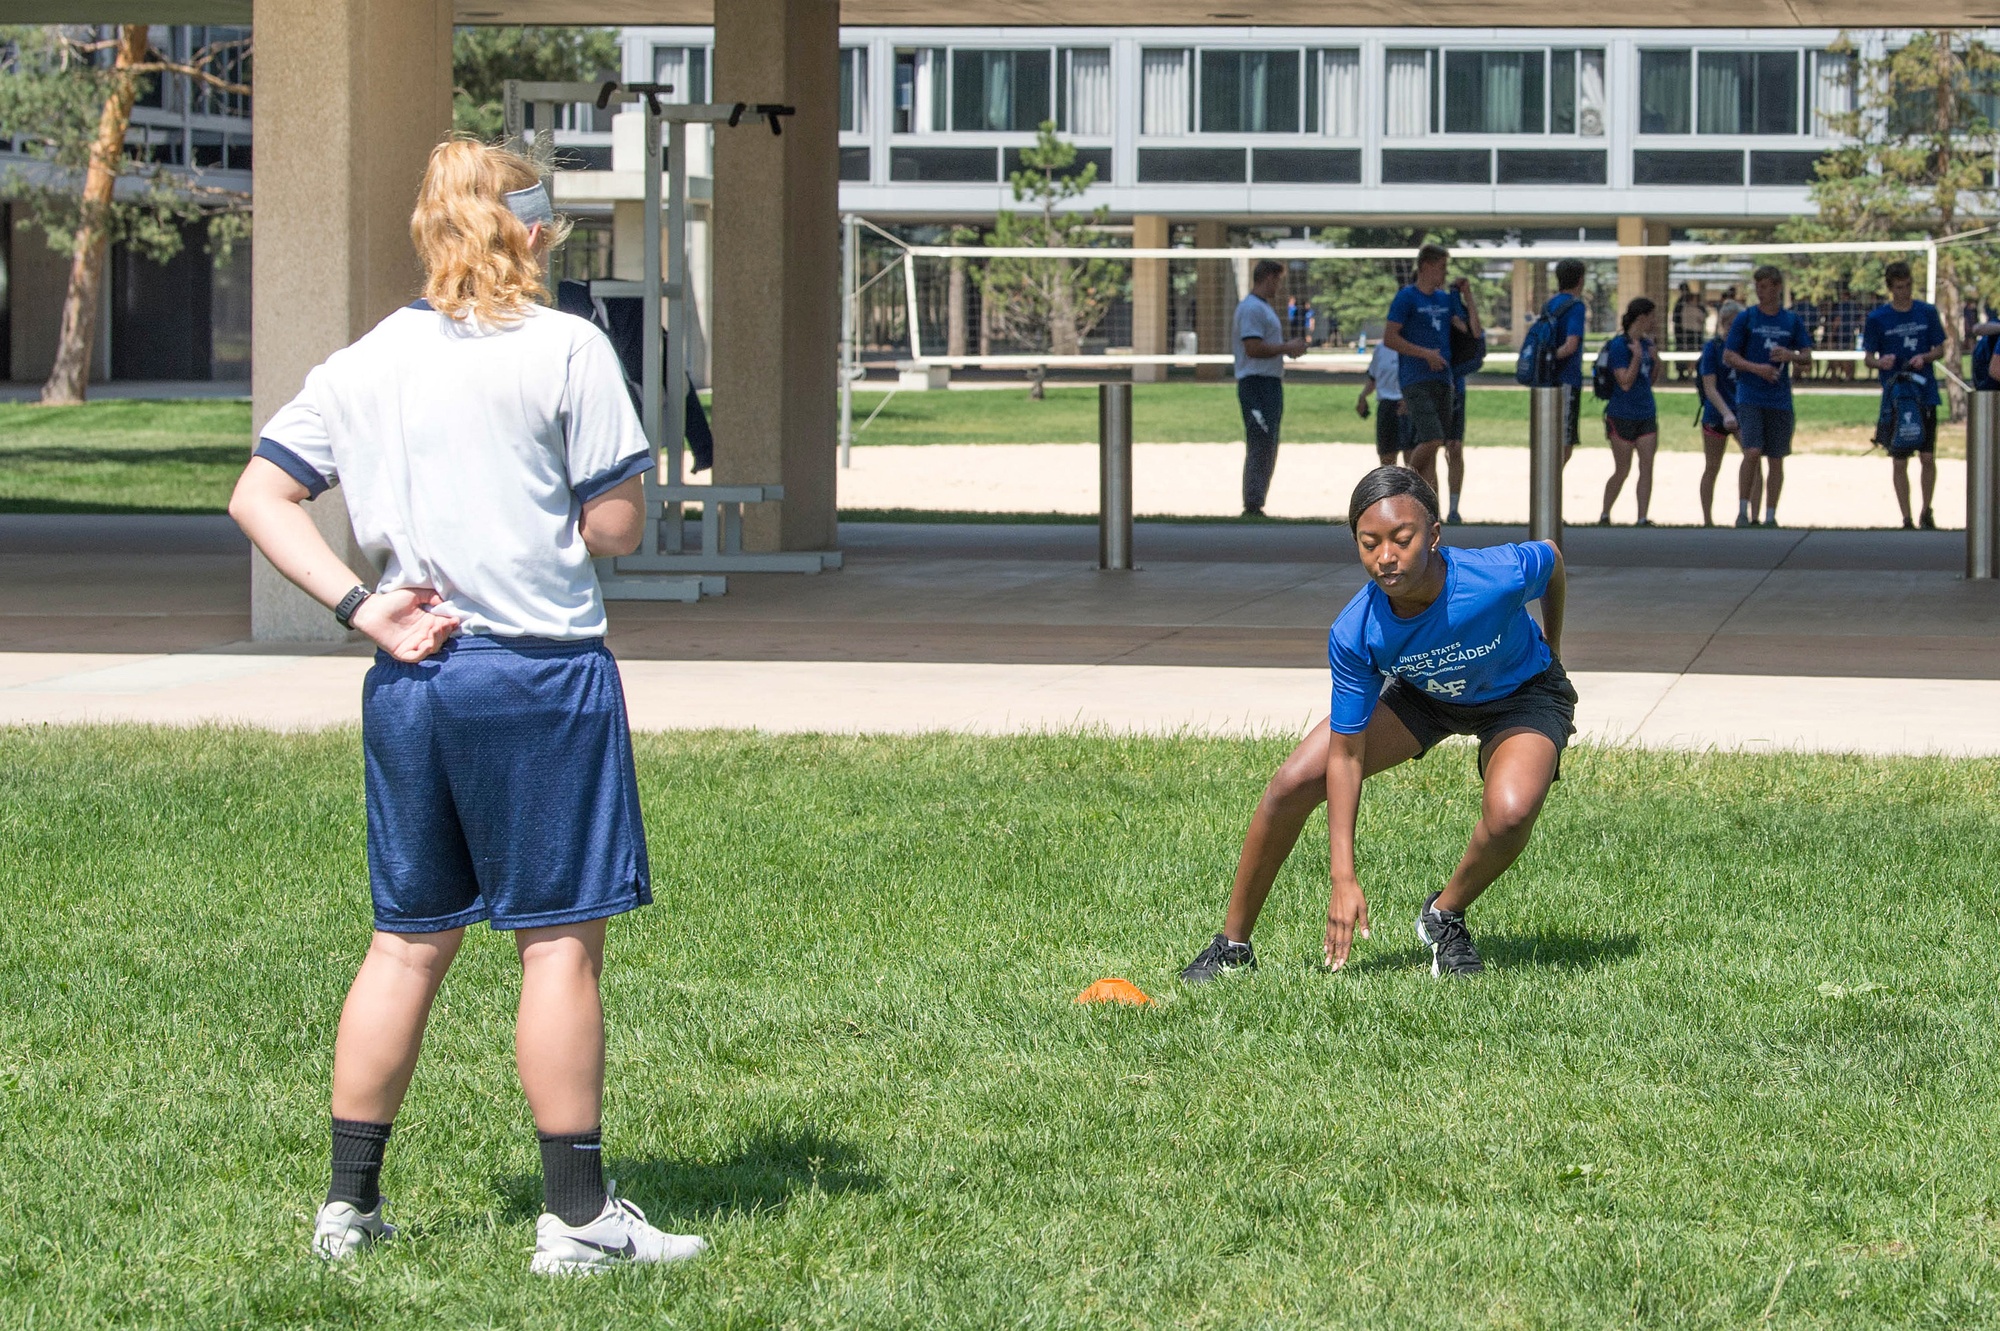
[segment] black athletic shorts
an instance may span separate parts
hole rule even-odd
[[[1452,384],[1443,380],[1427,380],[1403,385],[1403,412],[1406,422],[1404,436],[1411,447],[1426,443],[1439,443],[1447,438],[1451,423]]]
[[[1577,695],[1559,660],[1552,659],[1549,667],[1505,697],[1482,703],[1460,704],[1433,698],[1401,678],[1391,680],[1378,699],[1400,719],[1421,747],[1418,758],[1449,735],[1475,735],[1479,741],[1478,767],[1483,777],[1488,745],[1496,736],[1513,729],[1530,729],[1548,737],[1558,749],[1558,776],[1561,755],[1575,731],[1574,717]]]
[[[1379,458],[1387,464],[1394,464],[1399,454],[1406,448],[1401,399],[1378,398],[1376,410],[1375,426],[1376,446]]]
[[[1649,434],[1658,435],[1657,418],[1630,418],[1618,417],[1607,414],[1604,418],[1608,437],[1614,434],[1620,439],[1632,443]]]

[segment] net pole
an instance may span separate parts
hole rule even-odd
[[[1993,580],[1996,575],[1996,518],[2000,518],[2000,476],[1995,475],[2000,452],[2000,390],[1969,393],[1967,453],[1966,577],[1970,580]]]
[[[919,308],[913,256],[906,249],[902,260],[906,292],[906,313],[912,360],[921,360],[922,354],[918,317]]]
[[[644,295],[642,303],[642,427],[654,449],[654,475],[655,479],[665,458],[662,401],[664,390],[661,361],[663,350],[659,313],[664,280],[661,228],[661,119],[649,103],[643,117],[643,189],[642,276]],[[670,502],[662,506],[648,501],[641,551],[649,555],[660,552],[660,523],[664,516],[670,528],[677,528],[678,507]],[[678,551],[678,530],[668,532],[673,539],[671,548]]]
[[[1566,438],[1566,413],[1568,388],[1559,385],[1530,387],[1530,506],[1529,539],[1552,542],[1560,551],[1563,540],[1562,498],[1562,453]]]
[[[1937,301],[1938,267],[1938,248],[1934,240],[1925,243],[1925,253],[1927,264],[1926,301],[1934,307]]]
[[[1133,568],[1132,383],[1126,382],[1100,384],[1099,443],[1100,453],[1099,570],[1128,572]]]
[[[842,275],[842,315],[839,363],[840,379],[840,417],[838,465],[842,470],[850,468],[853,437],[853,382],[856,365],[856,258],[857,230],[854,215],[843,216]]]

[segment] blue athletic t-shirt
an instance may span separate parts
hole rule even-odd
[[[1720,336],[1708,339],[1701,352],[1697,365],[1697,384],[1702,376],[1714,375],[1717,390],[1733,412],[1736,401],[1737,373],[1723,361],[1724,343]],[[1723,415],[1709,398],[1706,392],[1702,391],[1702,425],[1714,433],[1723,433]]]
[[[1657,413],[1652,384],[1657,371],[1658,363],[1650,340],[1638,343],[1641,367],[1630,389],[1618,389],[1614,380],[1612,397],[1606,402],[1605,415],[1624,420],[1640,421],[1655,418]],[[1614,370],[1626,369],[1633,363],[1634,343],[1625,334],[1619,334],[1607,344],[1604,353],[1604,361],[1607,368]]]
[[[1554,548],[1544,541],[1476,549],[1440,548],[1447,570],[1444,591],[1422,614],[1406,619],[1396,615],[1386,594],[1371,581],[1356,593],[1331,627],[1328,650],[1332,677],[1331,730],[1354,735],[1365,730],[1387,677],[1401,678],[1438,701],[1465,704],[1489,702],[1509,695],[1550,666],[1552,656],[1541,631],[1524,607],[1544,594],[1555,565]]]
[[[1555,318],[1552,340],[1553,348],[1559,348],[1571,337],[1578,338],[1578,349],[1574,354],[1557,362],[1559,383],[1580,390],[1582,386],[1584,354],[1583,343],[1587,325],[1587,307],[1582,299],[1573,293],[1559,293],[1547,302],[1543,312],[1553,315],[1559,302],[1569,302],[1561,315]]]
[[[1735,318],[1727,340],[1727,348],[1753,364],[1772,364],[1771,349],[1782,347],[1797,351],[1810,349],[1813,344],[1810,332],[1803,320],[1792,310],[1781,310],[1775,314],[1765,314],[1760,306],[1750,306]],[[1779,378],[1770,383],[1755,374],[1739,373],[1735,401],[1739,407],[1752,406],[1792,410],[1791,364],[1778,364]]]
[[[1399,324],[1401,335],[1412,344],[1438,352],[1446,364],[1443,370],[1434,370],[1421,358],[1403,355],[1400,362],[1401,383],[1405,390],[1413,383],[1432,382],[1452,383],[1453,376],[1450,364],[1450,331],[1454,318],[1465,319],[1466,312],[1456,292],[1444,286],[1427,296],[1413,284],[1400,289],[1393,300],[1386,317],[1389,323]]]
[[[1934,305],[1914,299],[1908,311],[1898,313],[1890,303],[1882,304],[1868,314],[1863,332],[1863,351],[1876,355],[1889,354],[1897,357],[1898,370],[1878,370],[1878,377],[1886,383],[1911,356],[1924,354],[1945,344],[1945,333],[1940,314]],[[1924,383],[1926,405],[1935,407],[1941,404],[1934,372],[1934,362],[1929,362],[1917,373]]]

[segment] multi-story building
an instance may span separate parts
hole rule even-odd
[[[238,244],[220,265],[206,251],[205,231],[191,227],[178,256],[162,266],[119,243],[109,256],[93,361],[93,379],[248,381],[250,353],[250,258],[248,242]],[[214,89],[173,73],[149,79],[132,113],[125,147],[132,158],[162,165],[171,173],[247,197],[252,187],[250,97]],[[8,379],[31,382],[45,377],[53,363],[70,265],[69,257],[52,250],[19,206],[0,204],[0,367]],[[249,35],[248,29],[181,25],[154,29],[154,44],[176,60],[185,61],[205,47],[217,48],[217,73],[230,78],[246,73],[247,55],[229,44]],[[0,126],[0,181],[17,172],[33,177],[43,169],[39,161],[20,152],[5,126]]]

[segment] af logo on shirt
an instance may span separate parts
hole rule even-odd
[[[1504,638],[1504,633],[1488,643],[1467,646],[1459,640],[1448,645],[1402,656],[1397,662],[1394,673],[1414,682],[1421,678],[1423,690],[1429,694],[1450,699],[1461,698],[1467,687],[1466,678],[1444,679],[1439,676],[1462,669],[1496,651]]]
[[[1425,686],[1426,692],[1455,699],[1462,695],[1466,687],[1465,680],[1443,681],[1434,678],[1426,681]]]

